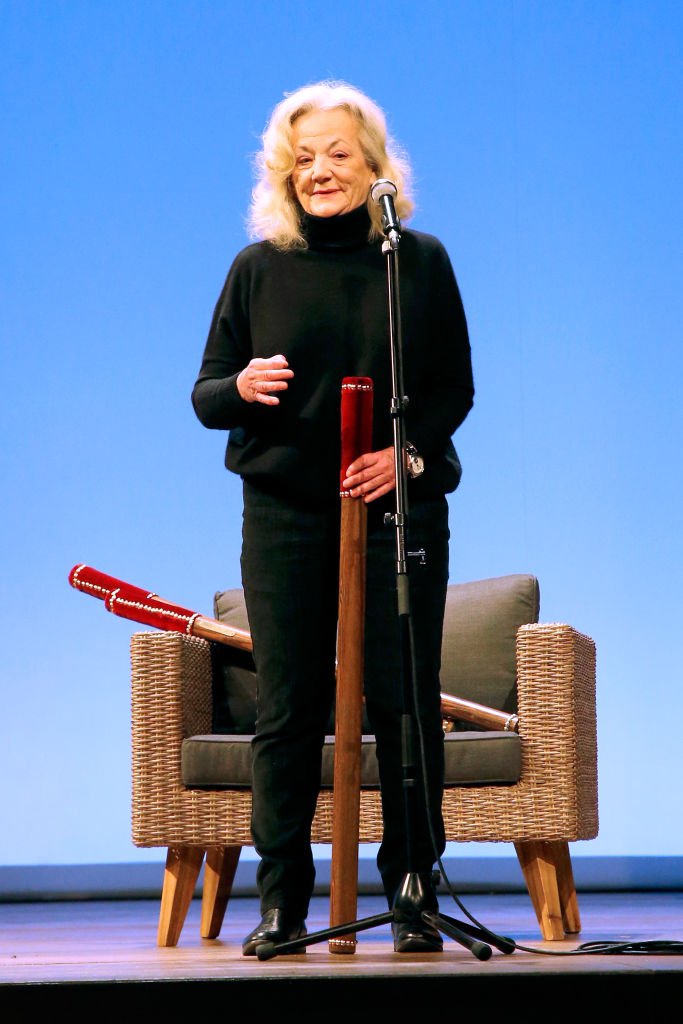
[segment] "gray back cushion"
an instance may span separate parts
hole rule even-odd
[[[212,643],[213,677],[213,716],[212,729],[213,733],[236,734],[253,734],[255,730],[256,704],[256,672],[251,654],[228,646]],[[239,629],[249,630],[249,625],[242,589],[232,589],[214,594],[214,617]]]
[[[539,583],[534,575],[514,574],[495,578],[450,585],[448,589],[442,650],[441,688],[445,692],[511,713],[516,712],[516,635],[520,625],[538,622],[540,603]]]
[[[539,621],[539,581],[532,575],[515,574],[490,579],[448,585],[442,652],[441,688],[445,692],[511,713],[516,712],[516,634],[520,625]],[[228,646],[213,644],[214,713],[213,733],[250,734],[254,732],[256,676],[251,655]],[[215,618],[247,631],[249,626],[242,590],[238,588],[215,593],[214,612]]]

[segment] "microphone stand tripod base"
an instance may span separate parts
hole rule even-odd
[[[396,922],[406,923],[417,928],[424,922],[429,924],[470,951],[479,961],[490,960],[493,944],[504,953],[511,953],[516,948],[513,941],[465,923],[438,912],[424,909],[427,899],[422,876],[418,873],[412,872],[405,875],[395,898],[392,910],[385,913],[350,922],[309,934],[303,937],[283,943],[263,943],[257,947],[256,955],[259,960],[267,960],[279,955],[302,952],[303,947],[350,934]]]

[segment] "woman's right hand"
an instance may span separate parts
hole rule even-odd
[[[278,405],[280,400],[273,392],[287,390],[289,381],[294,375],[293,371],[288,368],[288,363],[284,355],[277,355],[266,359],[260,358],[253,358],[244,370],[238,375],[236,383],[238,391],[243,400],[250,403],[257,402],[271,406]]]

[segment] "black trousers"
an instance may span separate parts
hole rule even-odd
[[[244,483],[242,577],[258,679],[256,732],[253,743],[253,796],[252,837],[260,859],[257,876],[262,911],[282,906],[305,919],[316,878],[309,835],[320,785],[321,752],[334,698],[339,559],[339,508],[315,509],[301,507]],[[418,773],[411,830],[411,865],[408,858],[402,760],[401,724],[406,707],[404,659],[397,599],[396,532],[383,522],[384,512],[394,510],[392,494],[369,505],[366,578],[365,683],[366,713],[377,744],[383,815],[383,838],[376,858],[389,905],[406,870],[430,871],[445,846],[441,807],[443,780],[443,738],[439,676],[443,620],[448,573],[448,507],[446,499],[416,503],[408,508],[407,551],[425,549],[426,565],[409,558],[410,616],[414,657],[414,701],[420,728],[414,738]],[[429,799],[430,830],[420,773],[423,750]]]

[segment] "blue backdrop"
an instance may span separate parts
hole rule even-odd
[[[215,300],[233,256],[246,242],[244,220],[251,184],[251,159],[268,114],[284,92],[326,76],[347,79],[377,99],[414,163],[418,208],[411,224],[444,240],[458,275],[470,325],[477,392],[474,410],[456,437],[465,475],[451,502],[453,582],[528,571],[541,579],[541,621],[568,621],[597,643],[601,831],[598,840],[577,846],[576,856],[679,855],[683,836],[678,791],[679,724],[683,719],[681,664],[681,313],[682,247],[681,175],[683,7],[673,0],[564,0],[347,4],[323,13],[302,2],[183,0],[128,2],[4,0],[0,5],[3,401],[2,406],[2,693],[0,752],[4,790],[0,858],[5,865],[90,864],[159,859],[159,851],[137,851],[130,843],[129,636],[137,628],[68,586],[68,570],[81,561],[211,615],[213,591],[239,584],[240,490],[222,466],[225,437],[200,427],[189,401]],[[507,849],[467,847],[454,854],[497,856]]]

